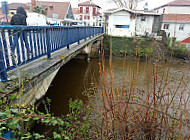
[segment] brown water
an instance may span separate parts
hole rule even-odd
[[[46,96],[47,97],[51,99],[51,113],[55,115],[56,116],[64,115],[68,113],[68,102],[70,98],[75,99],[80,99],[84,101],[84,103],[88,99],[82,95],[83,91],[91,86],[90,85],[92,74],[98,82],[99,78],[100,78],[99,71],[98,59],[93,59],[89,62],[85,61],[87,60],[83,60],[73,59],[68,63],[61,68],[55,78],[51,84],[47,93]],[[132,71],[136,71],[137,67],[138,67],[138,77],[137,84],[138,88],[142,88],[145,84],[149,83],[151,78],[152,78],[153,68],[153,64],[152,63],[140,62],[138,66],[137,65],[136,62],[132,61],[125,61],[125,75],[126,79],[130,79],[126,77],[127,75],[127,71],[132,73]],[[179,64],[172,64],[170,70],[170,80],[174,82],[171,85],[175,87],[185,70],[187,70],[186,78],[184,79],[187,79],[187,84],[189,85],[188,79],[190,79],[190,67],[186,64],[182,64],[177,63]],[[114,59],[112,65],[115,81],[117,85],[120,85],[122,80],[123,68],[123,60],[121,59]],[[167,71],[169,64],[157,64],[158,74],[160,78],[162,75],[163,70]],[[109,62],[110,61],[106,60],[106,71],[108,71],[108,80],[109,78]],[[37,130],[41,129],[39,126],[35,128]],[[43,105],[40,106],[41,110],[43,110]],[[188,92],[188,87],[187,90]]]
[[[99,78],[99,66],[98,64],[99,60],[97,59],[93,59],[89,62],[85,61],[87,60],[82,60],[74,59],[68,63],[61,68],[52,83],[46,95],[46,97],[50,98],[52,102],[51,103],[51,113],[52,113],[57,116],[66,114],[68,111],[68,101],[70,98],[75,99],[80,99],[84,101],[88,100],[82,94],[84,90],[90,87],[90,85],[92,74],[98,82]],[[152,79],[153,68],[153,64],[152,63],[140,62],[138,68],[138,76],[137,85],[139,88],[145,85],[150,82],[151,77]],[[180,63],[182,64],[177,63],[179,64],[172,64],[170,70],[170,80],[174,82],[170,84],[174,86],[181,78],[185,70],[186,70],[186,78],[184,79],[190,79],[190,67],[185,64]],[[121,84],[123,71],[123,60],[121,59],[114,59],[112,65],[114,76],[115,82],[119,85]],[[127,72],[129,73],[133,71],[136,71],[137,67],[137,66],[136,62],[132,61],[126,61],[125,64],[125,78],[127,78]],[[165,64],[157,64],[157,69],[159,77],[161,78],[163,70],[167,72],[169,64],[167,63]],[[106,71],[109,73],[109,62],[110,61],[106,60]],[[108,75],[108,80],[109,78],[109,74]]]

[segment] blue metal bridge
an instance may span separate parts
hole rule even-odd
[[[76,43],[80,44],[80,40],[85,40],[94,36],[96,36],[103,33],[103,28],[101,27],[94,27],[76,26],[66,27],[56,26],[58,27],[50,26],[0,26],[1,31],[0,32],[0,75],[1,81],[7,81],[7,72],[17,67],[35,60],[43,56],[47,55],[47,58],[51,59],[51,53],[56,51],[65,47],[68,49],[71,44]]]

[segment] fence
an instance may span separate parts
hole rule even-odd
[[[56,26],[58,27],[44,26],[0,26],[1,31],[0,34],[0,71],[1,81],[7,81],[7,71],[11,70],[17,67],[30,62],[43,56],[47,55],[48,58],[51,58],[51,53],[62,48],[67,47],[68,50],[70,45],[77,42],[80,43],[80,40],[87,40],[85,39],[90,38],[93,36],[103,33],[103,28],[101,27],[87,27],[83,26],[79,27],[78,26],[64,27]]]

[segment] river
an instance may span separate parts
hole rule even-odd
[[[70,98],[75,99],[80,99],[87,102],[87,98],[82,94],[84,90],[89,88],[91,81],[92,77],[95,77],[96,81],[100,79],[98,59],[92,59],[88,62],[85,60],[73,59],[61,68],[49,88],[45,98],[48,97],[51,101],[51,105],[50,110],[53,115],[58,116],[64,115],[68,113],[68,102]],[[153,63],[139,62],[138,66],[135,61],[129,61],[125,60],[125,71],[124,75],[126,77],[128,71],[128,75],[137,69],[138,69],[138,73],[137,88],[142,88],[151,82],[153,70]],[[181,63],[174,63],[176,64],[171,64],[169,78],[170,76],[171,85],[175,89],[176,85],[181,78],[186,69],[186,77],[183,79],[186,80],[187,86],[187,92],[189,85],[188,79],[190,79],[190,68],[187,64]],[[123,70],[123,65],[124,59],[113,59],[112,65],[115,81],[117,85],[121,85]],[[161,63],[156,65],[158,76],[161,79],[163,71],[167,72],[169,66],[168,62],[163,64]],[[107,73],[109,73],[109,64],[108,58],[105,63]],[[36,126],[34,131],[41,131],[41,127]],[[40,106],[40,110],[44,110],[42,103]],[[109,80],[109,74],[108,75]]]

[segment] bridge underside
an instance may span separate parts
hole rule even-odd
[[[7,82],[0,82],[0,88],[6,92],[7,93],[23,92],[24,94],[25,95],[21,98],[22,103],[28,104],[29,103],[33,103],[37,100],[44,96],[49,87],[49,86],[57,73],[60,67],[61,67],[73,58],[78,54],[82,52],[83,52],[84,48],[90,44],[91,45],[96,40],[101,40],[102,36],[102,34],[91,38],[88,38],[85,42],[85,40],[81,41],[80,44],[76,43],[71,45],[70,49],[64,48],[52,53],[52,58],[48,60],[46,56],[45,56],[38,59],[22,66],[15,69],[11,71],[9,71],[8,75],[9,81]]]

